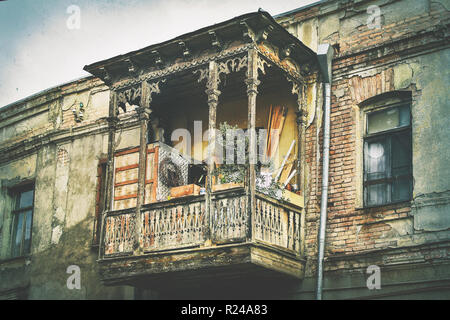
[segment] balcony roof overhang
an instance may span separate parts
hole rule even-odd
[[[85,66],[85,70],[104,81],[109,86],[117,85],[124,81],[150,78],[144,76],[149,74],[164,75],[178,72],[184,68],[179,65],[189,64],[194,66],[204,64],[209,61],[234,54],[245,52],[249,48],[264,45],[275,48],[278,62],[287,57],[297,65],[317,65],[317,54],[309,48],[275,21],[271,15],[264,11],[259,11],[242,15],[229,20],[188,33],[167,41],[149,46],[126,54],[117,56]],[[271,59],[270,55],[266,55],[266,59]]]

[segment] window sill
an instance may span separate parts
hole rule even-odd
[[[12,257],[1,259],[0,260],[0,265],[7,264],[20,263],[27,264],[27,261],[31,261],[31,255],[24,255],[26,256]]]
[[[391,207],[395,207],[395,208],[404,206],[409,205],[411,205],[411,200],[405,200],[401,201],[393,202],[390,203],[378,205],[368,206],[366,206],[355,208],[355,210],[363,210],[380,209],[384,208],[386,209],[390,209]]]

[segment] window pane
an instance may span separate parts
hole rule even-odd
[[[410,125],[410,109],[409,105],[406,105],[399,107],[400,114],[399,125],[401,127]]]
[[[387,162],[388,154],[385,141],[376,141],[367,143],[367,155],[366,153],[367,161],[367,169],[366,167],[367,180],[373,180],[387,177],[386,171],[387,165],[386,167]]]
[[[14,226],[12,242],[12,256],[14,257],[22,255],[20,251],[22,239],[23,221],[24,214],[23,213],[19,213],[14,216]]]
[[[410,197],[411,193],[411,179],[399,179],[395,180],[392,186],[392,201],[399,201],[408,200],[412,197]]]
[[[402,176],[410,174],[411,160],[411,142],[410,133],[409,131],[405,133],[397,134],[392,136],[392,176],[395,177]]]
[[[371,185],[367,186],[367,205],[371,206],[375,205],[379,205],[387,203],[388,199],[387,198],[388,191],[387,193],[388,185],[386,184],[373,184],[375,185]]]
[[[27,191],[20,193],[19,197],[19,201],[17,209],[22,208],[28,207],[33,205],[33,190],[28,190],[30,191]]]
[[[24,249],[23,253],[25,254],[30,253],[31,238],[31,234],[32,216],[32,212],[30,209],[28,212],[27,210],[24,214],[26,217],[25,233],[24,242]]]
[[[387,109],[380,111],[375,112],[368,114],[368,129],[367,127],[368,134],[384,131],[396,128],[403,126],[407,126],[410,124],[410,120],[409,105],[397,107]]]

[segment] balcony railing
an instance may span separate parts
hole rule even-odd
[[[285,205],[281,204],[277,201],[257,193],[256,198],[256,210],[253,221],[253,236],[255,240],[258,240],[268,244],[284,248],[296,253],[300,253],[300,213]]]
[[[103,248],[101,248],[104,256],[122,254],[132,253],[135,233],[135,211],[132,209],[128,209],[107,213],[109,214],[105,217],[104,226]]]
[[[204,196],[198,196],[186,202],[174,202],[169,201],[148,207],[142,210],[142,221],[140,221],[143,227],[140,237],[140,244],[145,252],[179,249],[200,245],[205,242],[207,225],[205,215],[205,203]]]
[[[133,245],[139,238],[140,253],[162,252],[199,247],[210,247],[228,243],[251,242],[260,243],[289,252],[296,256],[300,254],[300,209],[288,204],[259,193],[256,194],[256,207],[255,212],[250,213],[248,207],[248,198],[242,187],[213,193],[211,203],[211,216],[206,215],[206,204],[204,195],[183,197],[162,202],[149,204],[142,207],[140,223],[140,228],[136,228],[136,209],[129,209],[110,212],[105,216],[102,252],[102,258],[106,259],[121,256],[134,255]],[[136,237],[137,230],[141,230],[140,234]]]

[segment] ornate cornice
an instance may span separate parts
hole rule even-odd
[[[145,80],[150,81],[169,76],[180,72],[207,66],[210,61],[217,61],[238,55],[248,51],[250,48],[254,47],[254,44],[247,44],[243,46],[236,49],[230,50],[224,50],[218,54],[205,57],[201,58],[197,58],[189,61],[184,61],[170,66],[160,70],[155,70],[141,75],[141,76],[130,79],[117,84],[113,84],[111,87],[112,90],[118,90],[136,85],[140,83]]]

